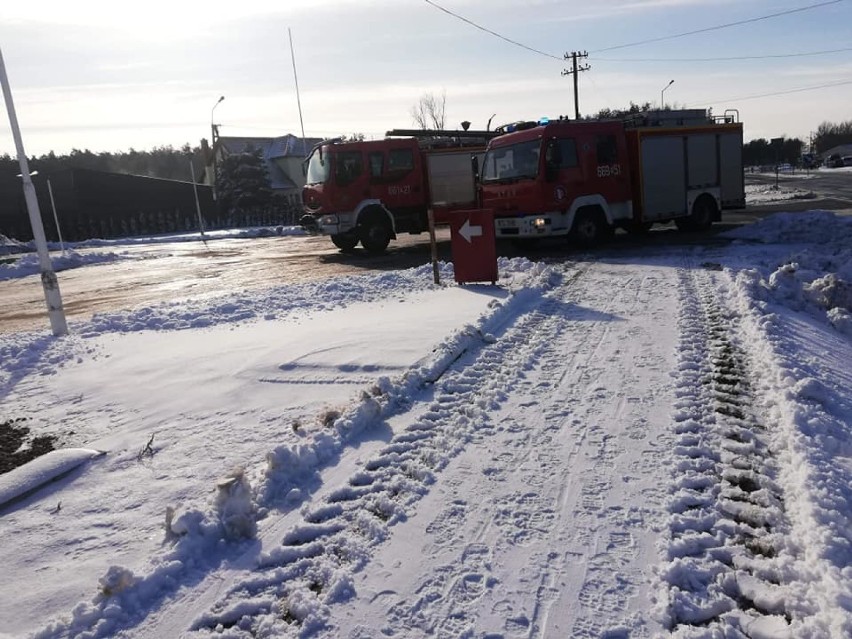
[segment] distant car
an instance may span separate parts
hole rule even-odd
[[[778,164],[776,168],[778,172],[792,172],[793,168],[791,164],[787,163]]]
[[[826,159],[825,166],[828,168],[838,168],[844,166],[843,159],[839,154],[832,154]]]

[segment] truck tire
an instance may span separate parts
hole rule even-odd
[[[643,236],[648,234],[653,225],[653,222],[630,222],[624,226],[624,228],[628,234],[636,236]]]
[[[701,196],[694,202],[691,214],[687,217],[679,218],[675,220],[676,227],[682,231],[704,231],[710,228],[717,213],[716,204],[714,198],[706,194]]]
[[[592,247],[600,244],[612,235],[613,230],[608,223],[602,211],[597,208],[582,208],[577,213],[572,228],[570,236],[578,245],[585,247]]]
[[[330,236],[333,244],[341,250],[345,252],[352,251],[357,244],[358,238],[354,233],[350,232],[351,233],[334,234]]]
[[[372,254],[379,254],[384,252],[392,238],[393,232],[388,222],[377,215],[371,215],[361,224],[359,224],[359,236],[361,243],[365,250]]]

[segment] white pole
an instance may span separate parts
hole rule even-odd
[[[302,137],[303,157],[307,156],[307,152],[305,136],[299,91],[298,80],[296,71],[296,67],[291,30],[288,27],[288,34],[290,43],[291,57],[293,67],[298,109],[299,111],[300,122]]]
[[[36,194],[30,175],[26,156],[24,149],[2,53],[0,49],[0,79],[21,170],[24,194],[40,264],[42,283],[52,330],[55,336],[66,335],[68,331],[57,277],[52,267],[48,250]]]
[[[205,237],[203,220],[200,205],[197,188],[196,180],[194,174],[194,169],[191,159],[190,162],[190,169],[194,191],[198,222],[201,236],[206,243],[206,237]]]
[[[48,177],[47,181],[48,189],[56,227],[61,250],[63,255],[65,255],[65,251],[56,207],[50,179]]]

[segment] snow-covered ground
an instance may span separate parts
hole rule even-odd
[[[26,482],[50,474],[48,457],[37,472],[0,475],[0,495],[23,495],[0,507],[4,577],[0,584],[0,635],[48,637],[502,637],[674,637],[835,638],[852,636],[852,248],[852,219],[815,212],[777,215],[735,232],[731,245],[627,252],[547,264],[501,259],[499,286],[434,286],[429,267],[230,295],[221,299],[136,309],[73,325],[70,338],[23,332],[0,337],[0,421],[9,420],[76,450],[56,460],[57,481],[28,493]],[[452,280],[451,264],[442,266],[443,281]]]

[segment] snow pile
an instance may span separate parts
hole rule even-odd
[[[252,501],[252,489],[243,469],[239,467],[217,484],[217,493],[215,501],[215,507],[226,539],[235,540],[254,537],[257,531],[256,518],[256,509]]]
[[[760,184],[758,185],[747,185],[745,188],[745,196],[747,205],[755,205],[775,202],[806,199],[814,199],[817,195],[812,191],[795,188],[794,189],[778,187],[771,185]]]
[[[205,231],[204,236],[199,233],[191,233],[133,237],[109,239],[91,239],[72,244],[65,245],[78,248],[131,245],[145,245],[167,243],[212,241],[233,238],[255,238],[281,236],[300,236],[309,234],[301,227],[295,226],[273,226],[271,227],[259,227],[224,229]]]
[[[30,250],[25,244],[13,239],[9,238],[2,234],[0,234],[0,256],[9,255],[26,252]]]
[[[749,227],[745,227],[726,233],[727,237],[783,244],[808,242],[818,244],[818,248],[806,248],[788,257],[770,271],[762,273],[754,268],[740,274],[744,285],[748,285],[755,298],[780,302],[797,311],[804,311],[829,322],[840,332],[852,336],[852,247],[852,217],[839,217],[827,211],[818,211],[805,214],[781,213],[765,219]]]
[[[50,256],[53,269],[57,272],[88,265],[109,262],[124,259],[122,255],[114,253],[97,253],[81,254],[72,250],[62,255]],[[37,254],[27,254],[10,264],[0,263],[0,281],[16,278],[20,278],[40,273],[41,270]]]

